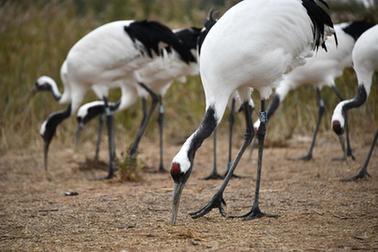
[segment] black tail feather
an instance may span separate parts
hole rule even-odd
[[[209,12],[208,16],[205,21],[203,29],[202,29],[197,41],[198,52],[200,55],[202,45],[208,33],[215,24],[217,21],[217,19],[215,17],[216,11],[212,9]]]
[[[326,50],[327,50],[325,43],[324,44],[325,38],[325,26],[327,26],[333,28],[333,23],[328,13],[322,8],[313,0],[302,0],[302,4],[306,9],[309,16],[313,24],[314,47],[317,50],[320,46]],[[329,8],[328,4],[323,0],[317,0],[319,1],[328,8]],[[335,32],[334,37],[335,35],[336,46],[337,44],[337,37]]]
[[[189,64],[191,62],[197,62],[194,56],[186,46],[182,43],[179,40],[175,35],[170,28],[160,23],[155,21],[150,21],[144,20],[142,21],[136,21],[127,26],[124,27],[125,32],[128,34],[133,41],[137,40],[143,44],[149,57],[153,58],[153,52],[157,55],[161,55],[161,51],[158,45],[162,42],[166,44],[178,53],[183,61]]]

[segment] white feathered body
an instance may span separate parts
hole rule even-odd
[[[354,47],[352,54],[354,69],[356,73],[359,86],[363,85],[365,89],[367,96],[369,95],[371,88],[373,75],[375,71],[378,71],[378,25],[376,25],[363,33],[357,41]],[[344,105],[353,101],[352,99],[340,102],[336,107],[333,113],[332,118],[332,123],[337,120],[340,124],[343,129],[345,125],[345,120],[343,114],[343,107]]]
[[[270,95],[273,88],[277,86],[283,75],[296,67],[305,63],[307,57],[312,56],[315,43],[313,28],[313,24],[309,15],[301,0],[244,0],[233,7],[224,14],[209,31],[202,45],[199,66],[206,99],[206,111],[214,111],[214,118],[219,125],[230,97],[235,90],[240,96],[242,103],[247,102],[251,103],[250,88],[259,91],[261,99],[267,99]],[[197,136],[197,131],[203,130],[202,125],[188,138],[171,162],[179,164],[181,172],[187,172],[191,166],[188,154],[192,146],[193,139]],[[325,31],[331,31],[325,27]]]
[[[182,82],[185,82],[185,76],[197,75],[199,71],[198,64],[193,62],[189,64],[182,61],[177,53],[173,51],[169,53],[165,50],[164,51],[163,57],[156,58],[151,62],[147,64],[141,69],[135,72],[135,76],[138,82],[144,83],[156,93],[164,96],[166,92],[169,88],[172,82],[177,79]],[[146,92],[142,90],[141,96],[146,96]],[[197,53],[193,52],[194,56]]]
[[[129,74],[122,80],[114,82],[109,85],[105,85],[99,84],[92,87],[96,94],[101,93],[107,93],[109,88],[120,87],[122,93],[120,106],[118,107],[117,111],[123,110],[134,104],[138,97],[148,97],[149,95],[145,89],[138,85],[138,83],[142,83],[146,85],[154,92],[159,95],[164,96],[172,83],[176,79],[182,82],[186,81],[185,77],[191,75],[196,75],[199,71],[197,63],[193,62],[189,64],[181,60],[181,59],[177,52],[173,51],[169,52],[164,48],[162,56],[154,58],[153,60],[141,66],[130,74]],[[98,105],[97,101],[80,107],[77,116],[82,117],[86,114],[89,107]]]
[[[353,38],[342,30],[347,24],[340,24],[335,26],[335,30],[338,40],[338,46],[336,46],[335,39],[333,36],[326,41],[327,51],[322,50],[318,50],[313,57],[309,58],[305,64],[294,69],[289,73],[284,76],[276,91],[282,101],[284,99],[289,91],[303,85],[312,85],[321,88],[324,86],[330,86],[335,85],[335,78],[336,78],[342,75],[344,68],[352,66],[352,52],[355,42]]]
[[[355,71],[357,75],[359,85],[364,85],[367,93],[369,95],[372,83],[372,76],[375,71],[378,71],[378,25],[376,25],[361,35],[361,36],[357,41],[354,48],[353,53],[353,62]]]
[[[143,55],[142,50],[137,50],[134,43],[123,28],[134,21],[117,21],[106,24],[94,30],[85,36],[76,43],[69,52],[66,61],[67,61],[68,79],[71,89],[71,94],[72,110],[75,111],[85,92],[93,86],[97,86],[97,95],[101,96],[101,86],[107,85],[121,81],[128,80],[133,78],[133,72],[151,60],[148,56]],[[102,91],[104,96],[106,96],[107,88],[103,86]],[[138,45],[142,48],[142,44]]]
[[[206,97],[207,107],[215,103],[218,119],[223,115],[226,104],[228,99],[220,99],[219,97],[229,97],[234,90],[244,86],[251,87],[258,90],[263,98],[268,98],[273,88],[285,73],[305,62],[304,58],[311,54],[313,43],[312,23],[305,9],[299,0],[246,0],[236,5],[222,16],[209,32],[203,44],[200,60],[200,71]]]

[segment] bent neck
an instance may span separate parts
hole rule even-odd
[[[57,92],[54,92],[52,89],[51,92],[53,96],[56,101],[60,101],[62,97],[62,96],[58,89],[57,90],[56,88]]]
[[[72,111],[72,106],[70,103],[65,110],[58,112],[56,114],[55,113],[53,117],[57,125],[59,125],[59,124],[70,116]]]
[[[367,98],[367,93],[366,89],[364,85],[359,85],[357,91],[357,95],[352,99],[344,104],[342,108],[343,113],[344,113],[353,108],[359,107],[363,104],[364,104]]]
[[[195,154],[198,149],[202,144],[204,140],[210,136],[215,129],[217,125],[217,120],[215,116],[215,111],[213,107],[209,106],[201,123],[199,127],[187,141],[185,144],[188,147],[187,152],[188,159],[192,162],[193,162]]]
[[[267,113],[268,119],[269,120],[273,115],[279,106],[280,102],[280,96],[276,94],[273,99],[270,105]]]
[[[60,101],[62,97],[62,95],[57,86],[56,82],[52,79],[51,79],[50,83],[46,84],[49,85],[49,90],[56,101]]]
[[[60,124],[71,115],[72,109],[71,104],[69,104],[67,108],[65,110],[53,113],[48,118],[43,124],[40,133],[46,143],[49,143],[54,136],[56,131],[57,126]]]

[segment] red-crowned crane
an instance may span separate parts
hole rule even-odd
[[[366,101],[371,89],[373,76],[374,72],[378,71],[378,24],[363,33],[357,41],[353,50],[353,61],[354,69],[356,73],[358,82],[358,87],[356,96],[354,98],[340,102],[336,107],[333,113],[332,120],[333,131],[338,135],[342,135],[346,126],[346,118],[345,116],[348,110],[362,106]],[[364,178],[369,177],[368,170],[368,165],[372,154],[377,143],[378,135],[378,130],[377,128],[372,144],[365,161],[357,174],[350,178],[346,179],[347,181],[351,181]]]
[[[324,41],[326,34],[332,31],[333,23],[328,14],[313,0],[245,0],[240,2],[226,12],[211,29],[203,42],[199,64],[201,77],[206,99],[206,111],[202,121],[197,129],[186,141],[173,159],[170,172],[174,182],[172,213],[172,224],[176,222],[181,193],[192,171],[195,154],[204,140],[210,136],[220,122],[230,97],[236,89],[241,97],[246,124],[245,139],[222,185],[205,207],[191,214],[192,218],[198,218],[207,214],[214,208],[218,208],[223,215],[225,215],[223,193],[237,165],[245,150],[250,144],[255,134],[251,114],[252,107],[249,103],[249,88],[259,91],[261,103],[260,126],[257,135],[259,148],[256,183],[255,198],[250,212],[243,216],[246,219],[252,219],[266,215],[259,209],[259,196],[265,127],[268,118],[265,109],[265,100],[270,96],[273,87],[277,84],[285,73],[304,63],[304,58],[308,56],[312,50],[321,46],[325,47]]]
[[[143,118],[138,129],[135,139],[128,151],[129,158],[135,158],[137,153],[138,147],[151,116],[159,102],[159,115],[158,119],[160,143],[160,162],[158,172],[165,172],[163,161],[163,133],[164,111],[163,98],[174,80],[177,79],[182,82],[185,82],[186,76],[194,75],[198,74],[198,66],[196,61],[188,63],[182,60],[178,54],[168,50],[163,50],[162,53],[164,56],[155,59],[135,72],[135,79],[144,88],[138,88],[139,97],[142,97],[143,111]],[[95,101],[84,105],[79,108],[77,115],[80,129],[91,119],[105,112],[105,107],[104,102],[100,101]],[[192,26],[191,28],[180,29],[174,30],[175,35],[192,54],[196,57],[197,40],[201,30]],[[145,100],[149,94],[152,99],[152,103],[149,112],[146,112]],[[122,99],[130,99],[129,94],[122,92]],[[120,111],[127,108],[124,106],[119,106],[112,112]],[[96,149],[96,157],[98,157],[98,148],[99,140],[97,140]]]
[[[311,144],[307,154],[297,159],[307,161],[312,159],[317,135],[320,126],[321,120],[325,110],[325,104],[321,96],[321,89],[325,86],[330,86],[340,100],[344,100],[341,95],[335,84],[335,79],[342,75],[344,69],[352,66],[352,51],[356,41],[362,33],[375,25],[362,21],[355,21],[357,22],[346,23],[335,25],[335,31],[337,35],[338,43],[337,47],[334,40],[330,39],[326,41],[327,51],[318,51],[313,57],[308,59],[305,65],[296,68],[285,76],[276,90],[274,97],[268,111],[268,119],[272,116],[280,104],[286,97],[289,91],[304,85],[310,85],[315,87],[318,107],[318,117]],[[347,145],[345,149],[343,140],[340,138],[341,145],[344,153],[343,159],[350,157],[354,158],[350,144],[347,123],[346,125]],[[258,129],[259,120],[254,125]]]
[[[203,179],[210,180],[223,179],[226,175],[231,166],[232,162],[232,147],[233,129],[235,118],[235,112],[239,111],[241,106],[240,98],[236,90],[229,101],[228,106],[230,110],[229,117],[229,140],[228,159],[225,176],[219,174],[217,170],[217,130],[215,129],[213,133],[213,160],[212,169],[210,174]],[[202,44],[208,33],[217,21],[215,17],[216,10],[211,10],[208,15],[204,23],[204,26],[199,37],[198,42],[198,49],[199,57],[201,50]],[[254,107],[252,99],[250,99],[250,104]],[[233,175],[233,177],[238,177],[237,175]]]
[[[64,111],[53,113],[47,119],[41,126],[40,133],[44,141],[44,154],[45,168],[47,168],[47,158],[49,146],[59,124],[66,119],[77,110],[87,90],[95,86],[99,86],[98,90],[103,90],[102,96],[105,104],[106,110],[109,139],[109,168],[107,178],[111,178],[114,174],[115,164],[114,165],[113,122],[112,111],[107,101],[106,94],[108,90],[108,85],[112,85],[119,81],[124,81],[123,88],[127,89],[131,95],[137,96],[136,85],[134,75],[134,71],[158,57],[162,57],[162,49],[167,48],[178,53],[183,60],[188,63],[193,62],[196,60],[192,53],[181,43],[169,28],[155,21],[135,21],[130,20],[112,22],[99,27],[88,34],[78,41],[71,49],[68,54],[66,59],[67,71],[67,82],[69,86],[69,105]]]

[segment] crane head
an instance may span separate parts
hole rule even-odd
[[[336,121],[338,120],[334,121],[333,120],[332,125],[333,131],[338,135],[342,135],[344,132],[344,126],[343,128],[340,122],[341,121]]]
[[[53,86],[56,86],[56,83],[51,77],[47,76],[40,76],[35,83],[35,87],[34,88],[38,91],[51,91],[53,90]]]
[[[102,101],[96,101],[88,103],[87,103],[81,106],[78,111],[77,116],[77,122],[83,126],[91,120],[101,114],[105,113],[105,103]]]
[[[87,103],[81,106],[78,111],[76,120],[77,118],[78,126],[76,132],[76,142],[78,142],[79,141],[80,133],[84,126],[86,124],[93,119],[98,116],[103,115],[106,113],[106,106],[104,101],[96,101],[88,103]],[[113,112],[119,108],[120,104],[120,102],[115,102],[117,103],[109,103],[109,107],[111,112]]]
[[[67,108],[68,109],[66,109],[62,111],[56,112],[50,115],[49,116],[42,124],[40,128],[40,134],[44,142],[44,165],[46,171],[47,169],[47,163],[49,146],[51,142],[55,135],[57,126],[67,118],[70,116],[71,112],[71,104],[69,104]]]

